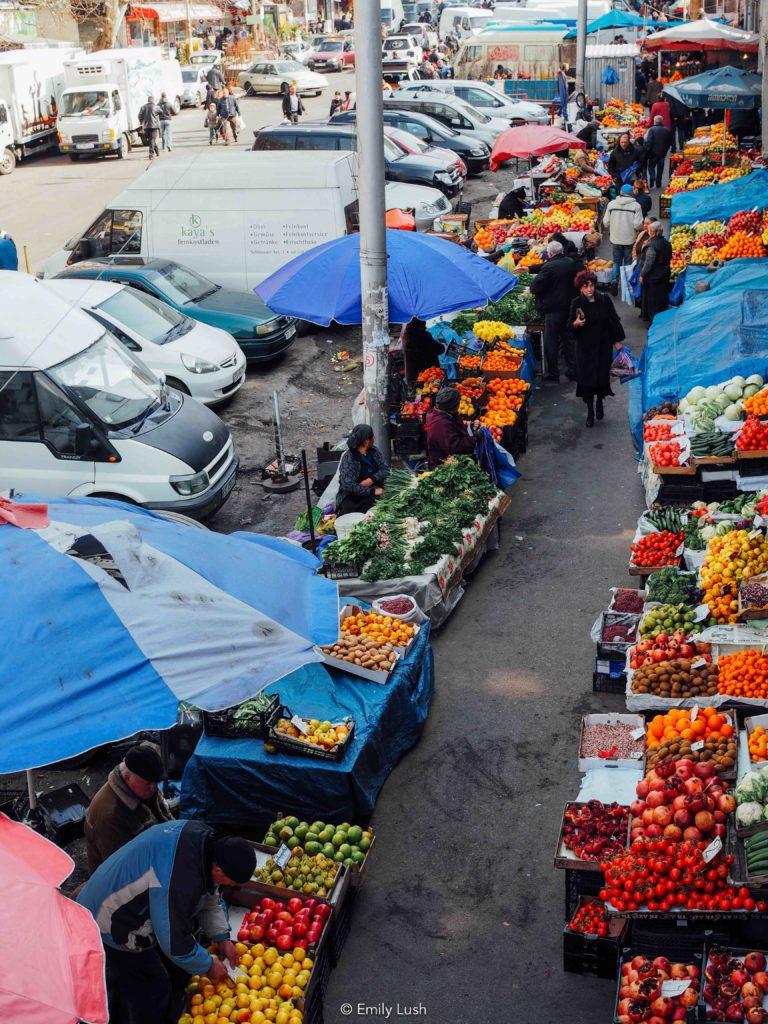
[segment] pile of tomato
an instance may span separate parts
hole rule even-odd
[[[652,444],[649,448],[649,453],[654,464],[663,467],[680,466],[683,452],[682,445],[677,441],[671,440],[669,441],[659,442]]]
[[[673,435],[672,430],[672,422],[652,423],[644,423],[643,432],[644,441],[649,442],[663,441],[672,439]]]
[[[625,853],[601,864],[605,877],[605,887],[598,893],[601,900],[621,912],[633,912],[641,908],[666,913],[677,909],[723,912],[767,910],[768,901],[755,901],[747,887],[735,888],[727,883],[728,867],[733,861],[733,855],[718,853],[708,862],[703,858],[704,843],[636,839]]]
[[[606,937],[608,933],[608,917],[602,904],[596,901],[590,901],[582,904],[577,910],[568,926],[571,931],[601,937]]]
[[[679,564],[681,546],[684,540],[684,532],[674,533],[665,530],[640,537],[638,541],[632,545],[632,564],[638,567],[646,567],[651,568]]]
[[[768,450],[768,422],[759,419],[753,415],[748,415],[736,441],[736,447],[738,451],[759,451]]]

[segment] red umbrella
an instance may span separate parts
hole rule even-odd
[[[495,171],[501,162],[518,157],[528,157],[577,148],[586,149],[586,143],[575,136],[552,126],[536,125],[524,125],[506,130],[496,139],[491,156],[491,170]]]
[[[416,224],[414,216],[400,209],[394,208],[386,211],[386,228],[414,231]]]
[[[3,919],[0,928],[0,1019],[27,1024],[75,1024],[79,1019],[94,1024],[104,1024],[108,1019],[104,974],[104,954],[98,927],[90,912],[64,896],[57,888],[71,873],[74,863],[65,852],[29,828],[0,814],[0,878],[3,884]]]

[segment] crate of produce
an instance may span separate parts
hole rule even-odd
[[[641,619],[641,615],[621,612],[603,611],[596,623],[594,629],[598,658],[622,658],[626,656],[626,650],[636,642]]]
[[[661,195],[659,198],[659,219],[669,219],[671,210],[671,203],[672,197]]]
[[[616,804],[604,804],[596,800],[587,803],[573,802],[566,803],[554,857],[554,867],[570,870],[600,872],[600,862],[613,853],[627,849],[629,835],[629,809]],[[608,818],[613,819],[614,826],[608,835],[597,831]]]
[[[426,447],[426,436],[424,428],[420,422],[413,420],[404,420],[397,425],[396,432],[392,442],[394,452],[398,455],[408,455],[422,453]]]
[[[748,621],[756,619],[768,619],[768,573],[760,573],[746,580],[739,580],[738,597],[738,615],[741,621]]]
[[[768,1018],[768,961],[766,952],[759,949],[740,948],[716,943],[708,943],[706,954],[703,983],[700,989],[699,1007],[700,1019],[722,1024],[742,1020],[750,1024],[760,1024]],[[755,1011],[750,1015],[753,1006]]]
[[[331,930],[332,907],[328,899],[285,890],[267,896],[255,890],[238,887],[226,888],[225,892],[226,904],[247,908],[237,935],[237,941],[247,943],[261,943],[289,951],[297,945],[306,949],[309,956],[314,957],[326,932]],[[277,914],[290,914],[290,920],[283,918],[281,927],[278,921]],[[277,941],[279,934],[286,936],[280,945]]]
[[[343,760],[354,734],[355,722],[349,717],[335,723],[323,722],[294,714],[286,706],[281,706],[270,721],[267,732],[267,739],[270,744],[288,753],[335,761]]]
[[[346,896],[350,882],[350,875],[344,866],[321,853],[309,854],[305,851],[297,855],[292,854],[288,863],[282,870],[273,859],[279,850],[261,843],[251,842],[256,851],[257,865],[253,877],[238,888],[257,893],[261,896],[282,896],[288,893],[327,899],[335,915]],[[300,876],[306,879],[305,883],[316,887],[311,894],[296,888],[300,883],[295,880]]]
[[[237,706],[217,712],[203,711],[203,725],[205,734],[210,737],[229,738],[255,738],[262,739],[266,736],[269,722],[280,705],[279,694],[261,694]]]
[[[583,716],[581,720],[578,749],[578,770],[583,773],[595,768],[609,767],[620,768],[642,768],[644,763],[645,739],[645,721],[641,715],[614,713],[591,713]]]
[[[747,738],[747,747],[751,771],[768,766],[768,714],[745,716],[743,723]]]
[[[281,843],[291,844],[294,840],[309,854],[323,853],[348,868],[350,875],[350,885],[355,888],[360,886],[367,874],[375,843],[373,828],[347,824],[337,825],[317,821],[310,823],[289,815],[270,823],[263,841],[267,847],[276,847]]]
[[[627,920],[619,917],[611,918],[606,917],[601,901],[592,897],[579,897],[575,913],[564,927],[563,936],[563,967],[566,972],[582,974],[594,974],[599,977],[615,979],[618,967],[618,955],[625,944],[627,929]]]
[[[302,1024],[324,1024],[324,1003],[331,971],[333,966],[331,959],[331,932],[324,936],[317,952],[311,974],[303,997],[299,997],[296,1001],[297,1005],[302,1012]]]
[[[616,587],[611,589],[611,599],[607,610],[638,615],[642,614],[646,597],[645,591],[640,589]]]
[[[733,858],[728,870],[728,881],[735,886],[748,886],[756,898],[766,898],[758,896],[758,890],[768,891],[768,867],[766,853],[768,849],[768,830],[762,827],[763,823],[757,823],[755,827],[749,826],[741,831],[734,829],[727,836],[727,847]]]
[[[583,897],[597,898],[604,883],[602,873],[573,870],[566,868],[563,873],[564,877],[565,901],[565,910],[564,915],[566,922],[572,918],[578,907],[579,900]]]
[[[363,570],[363,562],[335,563],[330,561],[324,560],[322,565],[318,572],[328,579],[335,580],[354,579],[359,578]]]
[[[346,605],[342,610],[340,618],[340,638],[333,644],[315,648],[321,656],[323,663],[330,666],[382,685],[387,683],[398,662],[408,654],[421,628],[419,624],[385,616],[379,618],[388,619],[396,625],[376,629],[372,623],[367,632],[348,633],[343,625],[353,616],[372,616],[355,605]]]
[[[596,658],[595,667],[593,672],[592,683],[593,692],[624,694],[626,689],[625,660],[605,659]]]
[[[692,959],[701,954],[708,943],[726,941],[728,934],[732,930],[728,921],[728,931],[714,922],[691,919],[682,915],[672,920],[647,920],[639,919],[631,920],[629,929],[631,950],[636,955],[642,955],[650,959],[662,956],[673,962],[692,962]]]
[[[699,952],[686,956],[684,960],[672,962],[671,958],[660,951],[655,957],[636,953],[634,949],[626,948],[621,951],[613,1019],[616,1024],[629,1024],[636,1019],[672,1019],[680,1008],[685,1011],[685,1016],[675,1018],[693,1024],[697,1020],[699,996],[703,974],[703,941]],[[639,986],[640,996],[634,996],[633,984]]]
[[[768,764],[756,763],[740,777],[734,793],[737,804],[735,819],[735,832],[740,837],[750,837],[768,831]],[[756,716],[764,719],[768,716]]]

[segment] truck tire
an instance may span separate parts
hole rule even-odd
[[[7,175],[13,172],[16,166],[17,160],[15,153],[11,148],[5,148],[0,156],[0,175]]]
[[[117,154],[118,159],[124,159],[128,157],[130,150],[130,144],[127,136],[123,134],[120,139],[120,142]]]
[[[178,95],[173,102],[172,110],[174,115],[178,115],[181,111],[182,107],[181,99]]]

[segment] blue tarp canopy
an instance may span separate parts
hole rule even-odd
[[[694,108],[717,109],[751,109],[760,106],[762,78],[760,74],[728,65],[723,67],[712,68],[698,75],[678,81],[674,86],[675,92],[686,106]]]
[[[745,176],[723,184],[716,184],[688,193],[681,193],[673,196],[671,206],[671,225],[684,224],[713,219],[726,220],[739,211],[755,208],[762,210],[768,203],[768,169],[761,168]]]
[[[393,672],[387,684],[381,685],[320,665],[309,665],[267,689],[279,693],[282,704],[295,713],[336,721],[349,714],[355,719],[355,732],[343,760],[337,762],[281,752],[268,754],[261,741],[220,739],[202,736],[185,770],[181,790],[181,815],[220,825],[255,824],[264,827],[280,815],[290,813],[307,820],[356,821],[370,817],[380,789],[401,757],[417,742],[428,715],[434,688],[434,669],[427,622],[406,657]]]
[[[319,659],[313,644],[332,642],[338,635],[338,586],[315,573],[319,562],[302,549],[275,538],[243,533],[228,536],[171,522],[154,513],[118,502],[85,498],[55,499],[47,500],[50,525],[38,530],[0,524],[0,620],[3,624],[0,706],[4,742],[0,746],[0,775],[56,762],[141,731],[167,728],[175,723],[180,700],[212,711],[239,703],[301,666]],[[19,495],[18,501],[42,500]]]
[[[602,30],[617,29],[633,27],[645,29],[649,29],[661,27],[668,28],[677,22],[672,21],[662,22],[645,19],[638,15],[617,9],[613,9],[589,23],[586,30],[588,35]],[[577,30],[573,29],[565,34],[564,39],[576,38]]]
[[[746,377],[756,372],[765,377],[768,370],[768,288],[749,288],[742,290],[722,290],[705,293],[655,317],[648,333],[647,344],[641,359],[639,377],[630,382],[629,418],[634,440],[642,446],[642,416],[644,411],[663,402],[676,400],[696,385],[709,386],[738,374]]]
[[[684,284],[684,299],[687,300],[698,296],[696,289],[697,282],[706,281],[709,286],[706,294],[711,294],[715,292],[765,287],[768,282],[768,258],[743,258],[729,261],[717,271],[709,272],[705,266],[690,265],[686,268]]]

